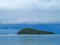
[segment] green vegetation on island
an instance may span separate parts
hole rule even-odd
[[[33,29],[34,28],[25,28],[21,30],[16,34],[54,34],[56,33],[46,31]]]

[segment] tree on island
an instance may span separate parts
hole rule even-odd
[[[25,28],[21,30],[16,34],[56,34],[52,32],[43,31],[41,30],[37,30],[32,28]]]

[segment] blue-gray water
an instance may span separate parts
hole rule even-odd
[[[0,34],[11,33],[15,33],[24,28],[32,28],[38,30],[42,30],[52,32],[59,34],[60,34],[60,24],[0,24]]]
[[[57,35],[0,35],[0,45],[60,45],[60,35],[56,34]]]

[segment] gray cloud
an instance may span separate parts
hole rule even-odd
[[[3,23],[60,23],[60,14],[59,16],[60,12],[60,0],[0,0],[1,4],[0,2],[0,22]]]

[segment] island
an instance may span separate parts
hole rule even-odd
[[[56,33],[46,31],[33,29],[34,28],[25,28],[19,31],[18,32],[17,34],[54,34]]]

